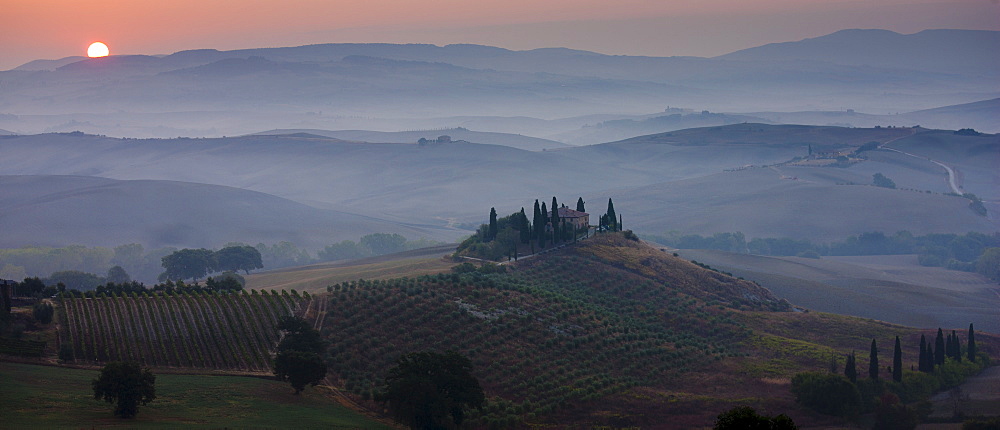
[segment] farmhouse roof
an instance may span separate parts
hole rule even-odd
[[[567,207],[558,207],[558,214],[560,218],[578,218],[590,215],[587,213],[574,210]],[[551,212],[547,213],[547,217],[551,217]]]

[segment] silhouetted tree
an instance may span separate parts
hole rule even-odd
[[[970,323],[968,335],[967,357],[970,362],[976,362],[976,344],[974,334],[973,324]]]
[[[534,203],[534,211],[533,224],[534,238],[539,241],[544,233],[544,225],[543,218],[538,200],[536,199]]]
[[[326,375],[327,371],[327,367],[320,356],[316,353],[303,351],[291,350],[286,350],[278,353],[275,359],[274,370],[275,375],[279,380],[289,382],[295,391],[296,396],[303,391],[307,384],[314,386],[318,384]]]
[[[520,243],[527,243],[531,241],[531,230],[530,225],[525,212],[524,208],[522,207],[518,217],[518,226]]]
[[[540,211],[541,215],[540,219],[542,224],[542,228],[539,237],[539,246],[544,248],[546,244],[547,234],[545,226],[547,225],[548,221],[548,211],[544,202],[542,202]]]
[[[486,241],[491,241],[495,239],[498,233],[497,214],[495,208],[491,208],[489,222],[489,226]]]
[[[478,380],[471,374],[472,364],[469,359],[455,352],[448,352],[443,354],[432,352],[419,352],[402,355],[397,361],[396,366],[389,370],[385,378],[385,395],[378,400],[387,405],[396,421],[417,429],[439,429],[462,425],[467,408],[482,408],[485,402],[485,396]]]
[[[606,213],[607,221],[606,219],[608,230],[613,231],[618,231],[617,225],[618,223],[618,218],[611,198],[609,198],[608,204],[608,208]]]
[[[896,336],[895,341],[893,360],[893,367],[892,376],[894,381],[898,382],[902,382],[902,353],[900,341],[899,336]]]
[[[558,242],[560,238],[560,227],[561,227],[559,214],[558,213],[558,205],[555,195],[552,200],[551,213],[551,223],[553,230],[553,243]]]
[[[853,350],[852,353],[846,357],[845,369],[844,372],[846,377],[853,383],[857,383],[856,358]]]
[[[869,372],[869,378],[877,381],[879,378],[879,370],[878,351],[875,339],[873,338],[870,349]]]
[[[215,254],[211,251],[203,248],[201,249],[181,249],[161,258],[161,264],[166,270],[161,276],[163,281],[168,280],[180,280],[189,278],[195,280],[206,275],[215,270],[216,265]]]
[[[873,176],[873,185],[878,186],[876,187],[892,188],[892,189],[896,188],[896,184],[890,179],[880,173],[875,173]]]
[[[155,389],[155,377],[149,369],[140,369],[139,364],[130,362],[110,362],[105,365],[97,379],[92,380],[92,387],[96,401],[102,399],[108,403],[116,403],[114,414],[122,418],[133,418],[137,413],[139,405],[145,405],[156,398]]]
[[[576,206],[576,210],[580,212],[586,212],[585,207],[585,203],[582,198],[583,197],[579,197]]]
[[[216,266],[218,270],[237,272],[243,270],[247,275],[250,270],[263,268],[262,258],[261,254],[256,248],[246,245],[239,246],[227,246],[215,252]]]
[[[943,332],[941,328],[939,328],[936,339],[935,343],[934,354],[934,363],[937,365],[943,365],[945,360],[946,350],[945,342]]]

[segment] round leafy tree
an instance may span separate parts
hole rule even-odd
[[[455,352],[440,353],[430,352],[418,352],[404,355],[399,358],[395,367],[389,370],[385,380],[385,394],[380,400],[388,405],[396,421],[407,425],[415,429],[431,429],[452,428],[463,423],[466,408],[482,408],[485,402],[485,396],[478,380],[471,374],[472,364],[469,359]]]
[[[145,405],[155,399],[155,377],[148,368],[142,370],[138,364],[131,362],[110,362],[102,369],[99,377],[91,382],[94,393],[94,398],[98,400],[102,399],[109,403],[116,403],[114,414],[122,418],[130,418],[136,415],[140,404]]]

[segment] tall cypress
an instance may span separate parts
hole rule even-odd
[[[945,355],[946,349],[945,342],[943,332],[941,328],[939,328],[936,339],[935,343],[934,352],[934,363],[937,365],[943,365],[945,360]]]
[[[534,203],[533,231],[535,239],[539,239],[544,229],[544,224],[541,223],[541,219],[539,201],[536,199]]]
[[[551,210],[551,221],[553,229],[553,243],[557,242],[560,237],[561,230],[560,229],[560,218],[558,212],[558,204],[555,196],[553,196]]]
[[[845,370],[844,369],[845,375],[852,383],[857,383],[856,361],[855,354],[853,350],[852,353],[846,357]]]
[[[974,334],[973,324],[970,323],[968,334],[968,344],[967,348],[968,354],[968,359],[971,363],[976,361],[976,346]]]
[[[497,214],[494,206],[490,212],[489,218],[488,237],[488,241],[491,241],[495,239],[498,233]]]
[[[541,215],[540,220],[542,224],[542,228],[539,234],[539,245],[544,248],[546,243],[547,235],[545,226],[547,225],[547,217],[548,211],[544,202],[542,202],[540,211]]]
[[[927,346],[926,362],[927,368],[927,372],[933,372],[935,365],[935,354],[932,346],[929,342]]]
[[[576,210],[580,212],[586,212],[585,207],[585,203],[582,198],[583,197],[579,197],[576,206]]]
[[[892,376],[894,381],[898,382],[902,382],[902,354],[900,340],[899,336],[896,336],[895,341],[893,361],[893,371]]]
[[[870,349],[869,372],[869,378],[877,381],[879,378],[879,371],[878,352],[876,342],[877,341],[873,338]]]
[[[947,334],[945,341],[945,354],[946,358],[954,358],[954,343],[953,334]]]
[[[920,341],[920,350],[918,360],[918,370],[922,372],[928,372],[927,359],[926,352],[927,354],[927,346],[925,337],[922,333]]]
[[[614,208],[613,203],[611,198],[609,198],[608,209],[606,214],[608,219],[607,220],[609,230],[613,231],[617,231],[617,222],[618,218]]]

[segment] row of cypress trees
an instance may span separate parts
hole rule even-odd
[[[927,373],[933,373],[936,367],[944,364],[946,357],[961,363],[962,359],[962,346],[959,338],[954,330],[945,338],[943,330],[939,327],[934,347],[928,344],[924,335],[921,335],[918,365],[918,370]],[[897,382],[902,382],[902,352],[900,338],[896,335],[894,349],[892,371],[892,379]],[[869,379],[874,380],[879,380],[879,370],[878,347],[875,339],[873,338],[870,346],[869,369]],[[967,360],[975,363],[977,351],[973,324],[970,322],[966,351]],[[846,357],[845,376],[852,382],[857,382],[857,374],[855,353],[853,352]]]

